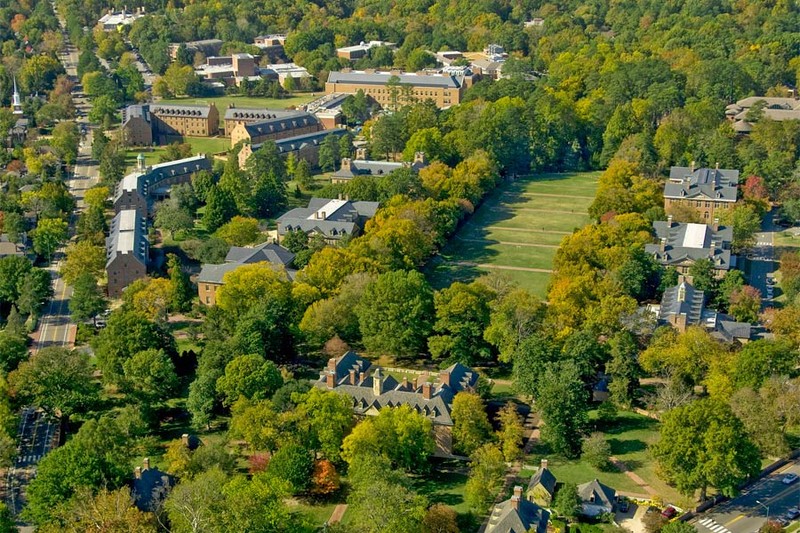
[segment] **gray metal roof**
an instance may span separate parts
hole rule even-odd
[[[343,165],[340,169],[333,173],[332,177],[342,179],[352,178],[357,175],[374,175],[372,176],[391,174],[389,173],[404,167],[403,163],[399,162],[364,160],[359,160],[351,159],[349,165],[349,170]]]
[[[729,202],[735,202],[737,198],[737,187],[739,175],[739,170],[721,169],[711,169],[705,168],[693,169],[689,167],[671,167],[669,179],[665,185],[664,192],[665,198],[676,199],[689,199],[706,198],[718,201]]]
[[[268,242],[252,247],[231,247],[225,259],[227,263],[249,264],[263,262],[268,262],[285,266],[290,264],[293,260],[295,254],[283,247],[273,243]]]
[[[147,263],[149,243],[147,237],[147,221],[145,215],[136,210],[122,210],[112,219],[109,229],[109,235],[106,240],[106,266],[113,262],[119,254],[132,254],[143,264]]]
[[[595,479],[587,483],[582,484],[578,486],[578,495],[584,503],[592,503],[598,505],[602,505],[613,506],[616,493],[615,490],[603,484],[596,479]]]
[[[292,110],[280,110],[264,108],[228,107],[224,116],[224,120],[236,120],[261,121],[296,115],[299,112]]]
[[[150,112],[155,115],[176,116],[195,118],[208,118],[212,105],[213,104],[203,105],[187,105],[165,104],[152,104],[150,110]]]
[[[182,176],[198,172],[202,170],[210,170],[212,166],[211,162],[203,153],[198,155],[178,160],[152,165],[145,173],[135,172],[127,175],[118,183],[113,201],[116,202],[126,191],[137,191],[144,196],[148,195],[150,190],[157,188],[162,181],[178,176]]]
[[[521,497],[518,503],[518,509],[514,509],[514,503],[511,498],[494,506],[485,531],[489,533],[546,533],[550,515],[549,511]]]
[[[377,85],[385,86],[392,76],[399,78],[399,83],[420,87],[425,87],[448,88],[457,89],[461,87],[463,79],[454,75],[440,75],[436,74],[424,75],[420,75],[413,73],[407,73],[393,74],[390,72],[379,72],[369,73],[361,71],[357,71],[341,72],[331,71],[327,81],[331,83],[335,83]]]
[[[716,231],[710,226],[703,224],[672,223],[665,221],[657,221],[653,223],[657,238],[663,241],[664,246],[662,251],[662,243],[645,245],[645,251],[650,254],[663,265],[676,265],[690,263],[706,258],[711,259],[716,270],[730,270],[732,260],[730,246],[733,234],[732,227],[719,227]]]
[[[274,116],[270,118],[250,123],[244,125],[245,129],[252,138],[278,133],[320,124],[319,119],[313,115],[303,111],[295,111],[282,116]]]
[[[528,485],[528,489],[532,489],[538,485],[543,486],[552,497],[555,494],[556,478],[548,468],[539,467],[532,477]]]
[[[223,280],[223,276],[228,272],[232,271],[243,265],[239,263],[226,263],[222,264],[203,264],[197,279],[197,283],[206,283],[221,284]]]
[[[366,220],[374,216],[379,206],[379,202],[365,202],[361,201],[353,202],[346,200],[335,200],[319,198],[312,198],[307,208],[296,208],[289,211],[277,219],[280,235],[290,230],[315,231],[327,236],[352,235],[357,227],[362,227]]]
[[[325,138],[330,135],[340,137],[346,134],[348,130],[342,129],[334,129],[332,130],[323,130],[306,134],[270,141],[275,143],[279,153],[296,151],[308,144],[320,145]],[[251,144],[252,153],[263,147],[263,143]]]

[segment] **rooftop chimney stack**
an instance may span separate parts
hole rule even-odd
[[[442,370],[439,375],[439,379],[443,385],[451,386],[450,379],[450,372],[447,370]]]
[[[190,443],[189,440],[189,435],[188,433],[184,433],[183,435],[182,433],[181,439],[184,446],[188,448]]]
[[[367,158],[367,153],[366,148],[362,147],[360,147],[356,149],[355,159],[358,160],[366,160]]]
[[[713,219],[712,230],[715,231],[715,232],[719,230],[719,218],[716,217]]]
[[[673,224],[673,215],[668,215],[667,220],[669,229],[670,228],[671,228]]]
[[[142,468],[137,466],[134,470],[134,475],[135,479],[141,479],[142,473]]]
[[[359,372],[359,379],[358,383],[360,384],[364,382],[366,375],[365,377],[365,372],[361,371],[363,372]]]
[[[349,372],[350,384],[352,385],[356,385],[356,371],[353,369],[352,368]]]
[[[691,173],[693,174],[695,170],[695,166],[696,162],[694,160],[692,161],[691,162]]]
[[[335,373],[331,372],[327,372],[326,375],[326,385],[328,389],[332,389],[335,387],[335,383],[336,379]]]
[[[143,468],[141,468],[145,471],[150,469],[150,462],[149,457],[147,457],[143,459]]]
[[[373,374],[373,393],[376,397],[382,395],[382,386],[383,382],[381,373],[380,369],[376,369],[376,370]]]
[[[431,399],[431,386],[430,382],[425,381],[422,385],[422,389],[423,399],[427,400]]]
[[[548,461],[545,457],[545,459],[541,459],[540,466],[541,469],[544,470],[548,468]]]
[[[662,252],[662,254],[665,250],[667,238],[663,237],[661,239],[660,237],[659,248],[660,252]]]
[[[519,511],[521,499],[522,491],[522,486],[514,486],[514,494],[511,499],[511,504],[514,510]]]

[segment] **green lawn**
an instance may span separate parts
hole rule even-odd
[[[230,147],[230,139],[223,137],[174,137],[171,142],[188,143],[192,148],[192,155],[200,153],[210,155],[227,151]],[[144,154],[147,165],[154,165],[160,163],[159,159],[166,151],[166,146],[160,146],[149,148],[131,148],[127,150],[125,160],[128,170],[132,169],[136,166],[137,158],[140,153]]]
[[[659,421],[633,413],[620,411],[614,420],[603,424],[599,424],[597,429],[603,432],[611,447],[612,455],[624,463],[647,483],[654,488],[666,503],[680,504],[684,500],[676,490],[668,485],[657,476],[655,462],[649,454],[648,446],[658,439]],[[583,460],[568,460],[551,454],[545,445],[538,445],[526,459],[527,465],[537,465],[542,458],[547,458],[551,469],[559,482],[569,482],[581,484],[595,478],[617,490],[643,494],[647,492],[618,470],[600,471]],[[533,470],[523,470],[521,477],[526,480],[533,474]]]
[[[160,103],[189,105],[194,104],[209,104],[213,102],[216,106],[220,113],[221,120],[225,111],[231,103],[238,107],[266,108],[273,109],[285,109],[298,106],[303,105],[321,96],[323,92],[318,93],[308,93],[296,94],[287,98],[278,99],[229,95],[225,96],[201,98],[181,98],[160,100]]]
[[[556,250],[563,238],[590,221],[587,211],[595,193],[599,172],[548,174],[535,175],[502,185],[488,197],[470,219],[443,249],[440,255],[430,262],[426,270],[432,284],[438,288],[446,286],[455,280],[468,281],[491,271],[501,273],[522,286],[541,296],[545,295]]]
[[[457,462],[449,462],[445,465],[437,465],[430,473],[415,477],[412,481],[413,488],[420,494],[426,496],[431,504],[436,503],[442,503],[451,507],[460,514],[465,514],[469,512],[469,507],[464,500],[464,492],[467,479],[467,475],[454,469],[465,466]]]

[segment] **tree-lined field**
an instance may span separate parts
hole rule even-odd
[[[470,280],[484,273],[492,271],[500,272],[541,297],[545,295],[556,250],[563,237],[590,221],[587,210],[593,199],[599,174],[595,172],[581,173],[541,174],[518,179],[500,187],[486,199],[471,218],[450,241],[428,268],[428,274],[434,287],[445,287],[453,280]]]

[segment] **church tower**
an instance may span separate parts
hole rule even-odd
[[[12,97],[12,107],[14,115],[22,115],[23,113],[20,95],[18,91],[15,76],[13,80],[13,85],[14,89]]]

